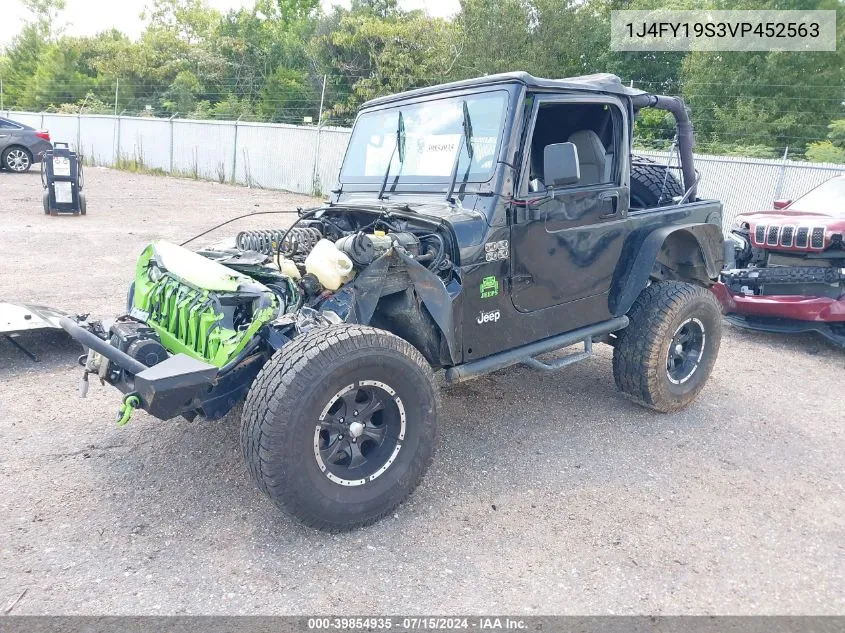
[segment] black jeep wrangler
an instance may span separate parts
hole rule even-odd
[[[241,439],[246,465],[261,489],[282,507],[310,525],[331,531],[371,524],[395,509],[418,485],[436,450],[440,407],[434,370],[444,369],[446,382],[464,381],[520,362],[548,372],[589,356],[597,341],[614,346],[613,369],[618,388],[638,403],[668,413],[692,402],[709,377],[720,346],[721,309],[710,289],[724,261],[720,202],[697,199],[692,130],[683,101],[628,88],[610,74],[549,81],[511,72],[371,100],[361,108],[331,200],[316,209],[302,210],[290,228],[240,232],[232,242],[196,252],[162,241],[149,245],[140,258],[125,314],[109,322],[67,318],[61,324],[89,350],[79,359],[85,370],[125,392],[118,421],[125,422],[136,407],[160,418],[220,418],[243,403]],[[669,111],[676,118],[680,179],[668,167],[631,155],[632,125],[638,111],[646,106]],[[550,360],[542,355],[581,342],[584,351]]]

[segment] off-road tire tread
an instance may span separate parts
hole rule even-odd
[[[388,332],[367,326],[344,324],[313,330],[296,338],[264,365],[248,393],[244,404],[240,435],[242,450],[248,470],[262,492],[268,496],[284,511],[295,516],[307,526],[331,532],[345,531],[373,524],[389,514],[407,498],[401,498],[377,515],[351,525],[340,526],[305,515],[282,481],[274,481],[268,465],[268,446],[274,433],[279,433],[279,421],[272,419],[283,403],[296,403],[305,385],[321,377],[321,366],[324,362],[340,360],[345,352],[371,348],[365,341],[374,337],[379,346],[399,352],[417,365],[429,382],[434,398],[435,415],[440,409],[439,393],[431,368],[422,356],[410,343]],[[417,454],[409,472],[412,482],[411,491],[418,485],[433,459],[436,447],[421,464]],[[284,425],[296,423],[295,419],[282,419]]]
[[[694,399],[706,381],[706,377],[697,388],[681,400],[665,398],[658,386],[662,379],[666,361],[662,345],[668,336],[672,336],[675,332],[667,332],[667,326],[688,303],[699,297],[712,303],[717,312],[722,313],[715,295],[707,289],[689,283],[676,281],[663,281],[650,285],[641,292],[628,313],[630,321],[629,326],[618,333],[613,356],[613,373],[616,384],[620,391],[636,403],[662,412],[672,412],[682,409]],[[707,333],[715,360],[721,337],[721,318],[716,325],[717,331]]]

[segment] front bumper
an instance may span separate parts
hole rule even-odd
[[[59,321],[62,328],[87,349],[107,360],[98,362],[98,375],[103,381],[113,385],[124,393],[137,396],[140,402],[139,407],[156,417],[166,420],[181,414],[204,411],[206,403],[215,401],[221,395],[214,393],[219,381],[218,368],[184,354],[176,354],[150,367],[125,353],[70,317],[64,316]],[[93,371],[86,365],[86,376]]]
[[[781,266],[753,267],[725,270],[721,273],[720,282],[712,288],[722,304],[725,313],[767,318],[779,318],[809,322],[845,322],[845,269],[831,266],[804,265],[800,266]]]
[[[711,287],[722,306],[726,320],[736,326],[758,331],[781,333],[792,333],[813,332],[818,333],[837,345],[845,348],[845,299],[834,299],[827,297],[817,297],[798,295],[755,295],[749,296],[732,292],[724,283],[720,282]]]
[[[777,318],[811,322],[838,323],[845,322],[845,298],[836,299],[828,297],[797,295],[745,295],[732,292],[724,283],[720,282],[713,285],[712,290],[719,300],[725,313],[756,317]]]

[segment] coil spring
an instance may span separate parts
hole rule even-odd
[[[261,252],[267,255],[272,255],[276,253],[279,242],[285,234],[285,229],[279,230],[262,230],[242,231],[237,236],[236,241],[237,249]],[[322,237],[320,230],[314,227],[293,227],[285,238],[281,249],[282,253],[290,256],[295,255],[307,255]]]

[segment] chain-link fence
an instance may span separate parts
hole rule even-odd
[[[350,129],[311,125],[296,125],[233,121],[217,121],[95,115],[68,115],[9,111],[6,117],[34,127],[50,130],[53,141],[66,141],[79,150],[90,164],[157,171],[163,173],[310,194],[323,194],[334,187],[350,133]],[[729,229],[736,214],[768,208],[774,199],[785,198],[794,199],[837,174],[845,172],[845,165],[696,154],[696,168],[699,174],[699,196],[721,200],[724,206],[725,229]],[[669,153],[643,150],[636,153],[662,162],[677,163]]]
[[[795,199],[837,174],[845,173],[845,165],[800,162],[783,159],[779,160],[695,154],[695,166],[699,176],[698,197],[721,200],[724,208],[723,223],[726,230],[730,229],[736,216],[745,212],[769,209],[775,199]],[[668,152],[637,151],[637,154],[665,163],[677,165],[677,159]]]

